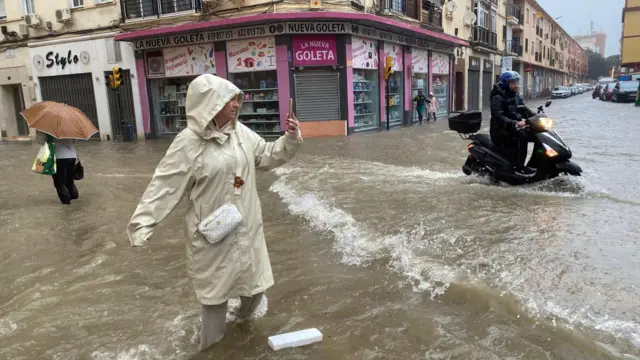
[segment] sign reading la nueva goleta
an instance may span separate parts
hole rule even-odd
[[[413,37],[397,34],[346,22],[288,22],[268,25],[260,25],[188,34],[181,34],[133,41],[135,50],[139,50],[177,46],[193,45],[197,44],[248,38],[289,34],[293,35],[304,34],[350,34],[358,36],[371,38],[428,49],[447,51],[446,47]]]

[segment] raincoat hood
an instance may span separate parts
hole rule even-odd
[[[227,139],[227,134],[235,129],[239,114],[238,112],[234,120],[225,125],[222,129],[218,129],[216,125],[212,121],[220,111],[233,97],[237,97],[240,104],[242,106],[243,92],[236,86],[227,80],[211,74],[203,74],[194,79],[189,86],[187,93],[186,102],[187,127],[198,136],[205,139],[219,138],[223,141]]]

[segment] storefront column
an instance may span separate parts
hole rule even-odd
[[[291,37],[280,37],[276,37],[276,64],[278,87],[278,92],[280,119],[280,125],[281,131],[287,131],[286,124],[287,114],[289,111],[289,100],[291,97],[291,90],[289,70],[290,68],[289,55],[289,45],[291,41]]]
[[[432,85],[433,83],[433,67],[432,56],[432,52],[430,49],[428,52],[428,66],[429,71],[428,78],[428,89],[429,93],[433,91]],[[425,96],[428,96],[430,94],[425,94]]]
[[[380,110],[380,121],[381,127],[386,127],[386,89],[384,75],[385,61],[384,44],[380,41],[378,44],[379,73],[379,78]]]
[[[455,56],[450,54],[449,68],[450,66],[449,73],[449,114],[454,108],[454,102],[453,98],[454,90],[454,74],[455,60]]]
[[[412,92],[411,88],[412,84],[412,57],[411,48],[407,46],[403,46],[403,58],[404,86],[404,106],[403,123],[406,125],[412,124]]]
[[[142,128],[143,132],[145,138],[149,137],[151,133],[150,126],[150,111],[149,98],[147,86],[147,82],[144,59],[144,53],[141,51],[137,51],[135,60],[136,62],[137,77],[137,81],[138,85],[142,119]]]
[[[227,69],[226,42],[215,42],[214,45],[214,59],[215,65],[216,75],[224,79],[228,79]]]
[[[346,87],[345,91],[347,95],[347,107],[346,111],[347,115],[347,134],[353,134],[355,126],[354,101],[354,92],[351,90],[354,88],[353,81],[353,58],[351,42],[351,36],[344,36],[345,48],[345,58],[346,70],[345,75],[346,83]],[[339,57],[338,61],[343,60]]]

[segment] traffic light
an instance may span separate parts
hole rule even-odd
[[[115,66],[112,70],[112,88],[116,89],[120,87],[121,85],[122,79],[122,75],[121,73],[122,69],[120,68],[115,68]]]
[[[389,56],[386,56],[385,60],[384,73],[384,81],[388,80],[389,76],[394,73],[393,69],[395,65],[395,61],[393,57]]]

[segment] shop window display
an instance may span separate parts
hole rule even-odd
[[[363,130],[377,128],[379,127],[379,105],[378,96],[379,92],[378,87],[378,70],[370,70],[354,69],[353,80],[354,112],[355,130]]]
[[[402,123],[403,117],[403,106],[404,108],[403,99],[403,72],[396,72],[389,77],[389,95],[392,102],[389,108],[389,122],[390,126],[396,125]]]
[[[354,119],[354,131],[361,131],[379,128],[380,124],[380,97],[379,80],[378,41],[366,39],[353,36],[351,40],[353,75],[353,83],[352,87],[353,95]]]
[[[151,88],[155,123],[155,132],[159,135],[174,135],[186,128],[187,123],[186,116],[186,97],[188,86],[195,76],[190,77],[150,79],[150,90]]]
[[[433,78],[432,91],[438,102],[438,109],[437,116],[446,116],[449,112],[449,84],[450,64],[449,55],[434,52],[432,55],[432,68]]]
[[[259,134],[267,136],[281,134],[277,74],[275,70],[273,71],[263,71],[239,73],[229,73],[229,80],[241,89],[244,93],[244,97],[242,106],[240,110],[239,120],[254,131]]]

